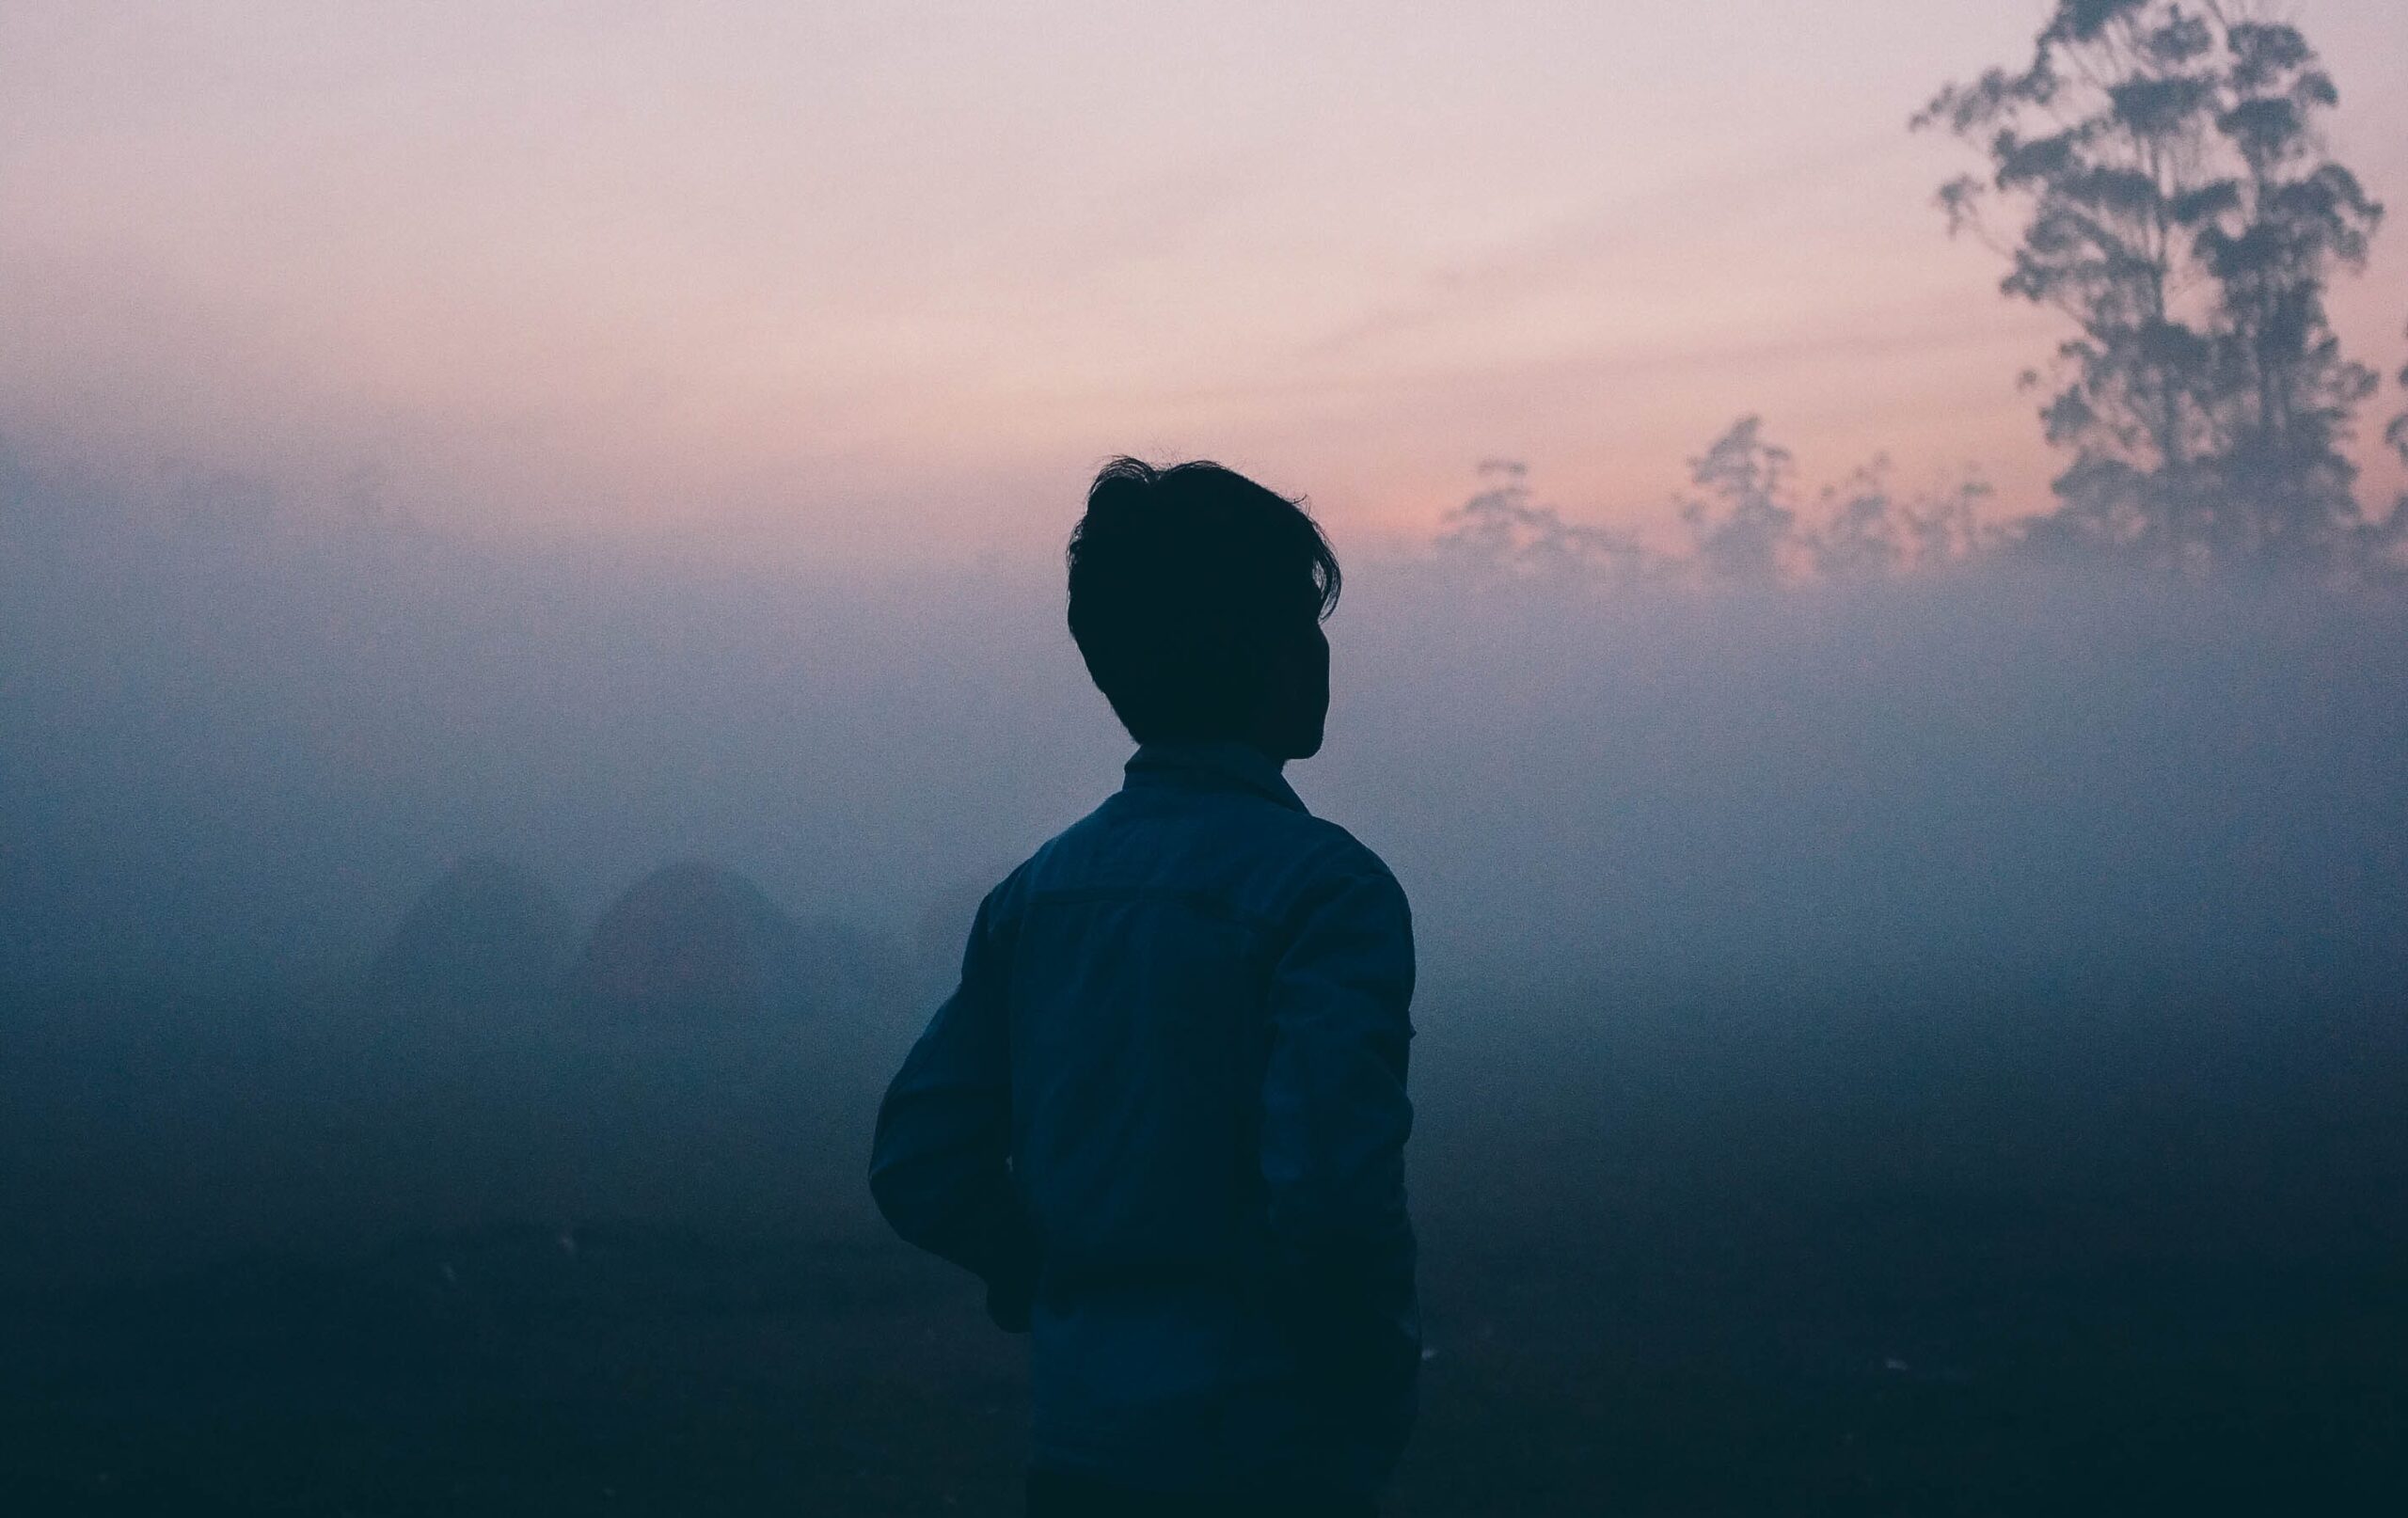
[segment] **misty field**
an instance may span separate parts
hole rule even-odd
[[[2408,1480],[2408,619],[2400,597],[1997,570],[1870,585],[1687,593],[1494,579],[1426,558],[1368,561],[1336,621],[1330,748],[1293,774],[1306,801],[1381,851],[1411,893],[1420,957],[1412,1164],[1428,1341],[1423,1418],[1389,1503],[1407,1514],[2391,1512]],[[862,585],[441,553],[363,564],[335,554],[25,570],[0,612],[19,648],[0,756],[0,1489],[31,1513],[1012,1513],[1024,1415],[1021,1347],[986,1326],[974,1286],[888,1239],[864,1193],[874,1099],[942,988],[980,892],[1115,784],[1126,746],[1069,649],[1052,569]],[[663,957],[617,950],[684,921],[710,949]]]
[[[1217,671],[1267,701],[1323,692],[1202,607],[1273,617],[1216,506],[1161,580],[1103,577],[1145,637],[1067,637],[1064,545],[1129,515],[1085,493],[1116,452],[1227,460],[1326,528],[1327,744],[1275,742],[1305,803],[1381,856],[1409,895],[1418,971],[1410,1171],[1426,1331],[1422,1421],[1386,1505],[1400,1515],[2408,1515],[2408,368],[2400,346],[2403,0],[1434,6],[245,5],[0,5],[0,1517],[1017,1513],[1027,1369],[969,1281],[889,1237],[864,1178],[879,1093],[946,987],[983,893],[1116,788],[1130,745],[1088,671]]]
[[[2408,1020],[2396,990],[2360,986],[2235,1001],[2177,986],[1803,987],[1741,982],[1433,991],[1422,1018],[1416,1170],[1429,1347],[1422,1426],[1390,1501],[1398,1513],[2383,1511],[2408,1488]],[[974,1286],[883,1237],[859,1182],[878,1070],[909,1034],[901,1014],[850,1036],[781,1021],[578,1027],[547,1004],[401,1018],[339,1001],[164,1006],[123,988],[18,997],[5,1019],[6,1357],[0,1360],[0,1478],[18,1512],[188,1513],[1014,1512],[1022,1400],[1020,1346],[986,1326]]]

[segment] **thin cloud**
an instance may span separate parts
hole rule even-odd
[[[1617,258],[1660,245],[1664,218],[1677,215],[1687,239],[1762,218],[1771,205],[1806,197],[1846,171],[1904,155],[1906,146],[1896,134],[1867,135],[1827,151],[1784,160],[1739,165],[1633,195],[1601,195],[1587,209],[1535,234],[1505,243],[1482,257],[1434,270],[1414,296],[1366,311],[1312,341],[1306,351],[1318,355],[1343,356],[1386,339],[1447,324],[1469,323],[1514,302],[1592,279]]]

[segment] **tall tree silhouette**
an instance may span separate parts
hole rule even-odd
[[[1916,129],[1942,129],[1980,148],[1992,166],[1988,180],[1961,176],[1940,191],[1953,231],[1974,230],[2012,261],[2004,293],[2062,311],[2072,323],[2042,416],[2050,440],[2074,455],[2056,483],[2061,508],[2027,534],[2034,546],[2118,550],[2178,572],[2213,566],[2323,567],[2357,552],[2368,526],[2354,496],[2355,469],[2340,450],[2376,375],[2342,354],[2323,304],[2334,273],[2360,270],[2383,210],[2324,149],[2318,128],[2338,94],[2303,34],[2241,0],[2058,0],[2026,69],[1944,87],[1914,119]]]

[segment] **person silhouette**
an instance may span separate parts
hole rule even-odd
[[[878,1116],[869,1183],[883,1215],[902,1238],[979,1275],[996,1324],[1031,1335],[1030,1514],[1370,1514],[1411,1428],[1421,1353],[1403,1173],[1414,948],[1406,896],[1381,860],[1339,827],[1308,814],[1281,769],[1321,749],[1329,699],[1329,646],[1323,629],[1341,587],[1337,557],[1303,506],[1209,461],[1157,467],[1121,457],[1098,474],[1068,548],[1069,629],[1092,677],[1136,744],[1121,790],[1038,849],[984,899],[972,923],[958,979],[892,1081]]]

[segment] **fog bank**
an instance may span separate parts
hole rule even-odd
[[[1476,580],[1434,560],[1354,557],[1333,631],[1338,691],[1326,753],[1291,771],[1307,800],[1386,854],[1414,894],[1430,975],[1529,985],[1596,973],[1978,979],[1993,975],[2380,977],[2408,961],[2408,610],[2398,600],[2048,578],[2008,570],[1782,592],[1602,591]],[[832,915],[905,945],[945,937],[977,890],[1113,786],[1126,746],[1068,642],[1052,567],[896,567],[879,579],[690,568],[569,548],[511,556],[374,530],[302,539],[197,533],[77,508],[21,478],[0,557],[0,973],[18,981],[101,975],[234,984],[351,972],[450,861],[477,852],[525,863],[587,924],[611,896],[664,861],[705,858],[746,873],[792,910]]]

